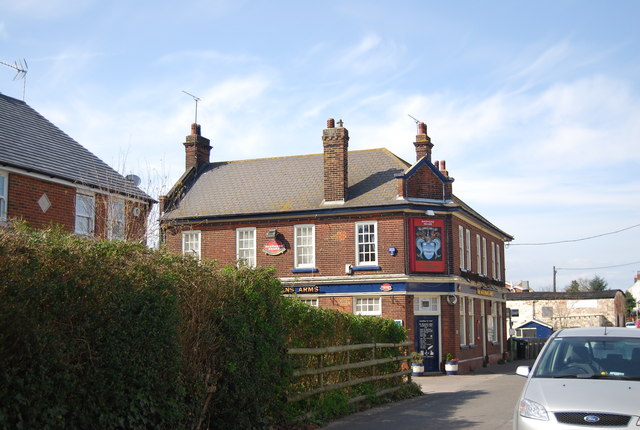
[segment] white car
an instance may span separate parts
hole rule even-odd
[[[513,423],[513,430],[546,429],[631,429],[640,430],[640,330],[627,330],[622,327],[584,328],[562,329],[552,334],[530,370],[528,366],[518,366],[517,374],[528,377],[515,409]]]
[[[637,328],[636,323],[632,321],[628,321],[630,322],[626,322],[625,327],[628,328]]]

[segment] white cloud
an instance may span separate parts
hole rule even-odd
[[[385,41],[377,34],[370,33],[366,35],[354,46],[349,46],[342,50],[339,57],[335,61],[331,63],[330,68],[337,68],[349,74],[360,75],[376,75],[382,71],[386,71],[394,69],[398,67],[398,61],[405,49],[401,46],[392,41]]]

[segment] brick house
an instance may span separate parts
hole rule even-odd
[[[166,196],[160,197],[161,240],[172,250],[225,263],[242,262],[249,265],[273,266],[284,285],[284,294],[291,294],[311,305],[394,319],[407,328],[415,343],[415,349],[426,353],[425,368],[429,371],[440,371],[445,354],[450,352],[459,359],[461,372],[499,361],[506,350],[504,263],[504,243],[513,239],[452,194],[452,181],[443,162],[431,161],[432,144],[424,123],[419,123],[415,145],[417,161],[412,165],[384,149],[348,151],[349,132],[341,123],[330,119],[322,133],[323,153],[307,155],[236,161],[210,161],[211,142],[200,134],[200,126],[194,123],[185,141],[186,171]]]
[[[145,241],[147,217],[154,200],[140,189],[130,180],[122,176],[22,101],[0,94],[0,225],[5,225],[12,220],[23,220],[37,229],[59,224],[66,231],[102,238],[138,241]]]
[[[532,292],[512,293],[507,296],[507,306],[510,310],[510,328],[514,330],[517,337],[537,337],[536,333],[527,324],[533,321],[539,322],[547,325],[554,331],[561,328],[578,327],[624,327],[626,317],[625,293],[620,290],[606,290],[602,291],[568,292]]]

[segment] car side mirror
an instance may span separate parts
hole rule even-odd
[[[520,376],[527,377],[529,376],[530,371],[530,367],[528,366],[518,366],[516,370],[516,374]]]

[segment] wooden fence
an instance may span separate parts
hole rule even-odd
[[[321,348],[288,348],[288,354],[292,356],[299,356],[308,367],[294,370],[295,382],[292,386],[292,391],[303,390],[299,392],[293,392],[288,397],[288,402],[296,402],[320,394],[369,382],[386,381],[386,387],[375,392],[375,396],[381,396],[398,390],[410,381],[411,375],[409,348],[414,344],[410,341],[399,343],[376,343],[336,346]],[[349,402],[352,403],[364,400],[368,397],[363,395],[350,398]],[[408,364],[403,366],[403,361]]]

